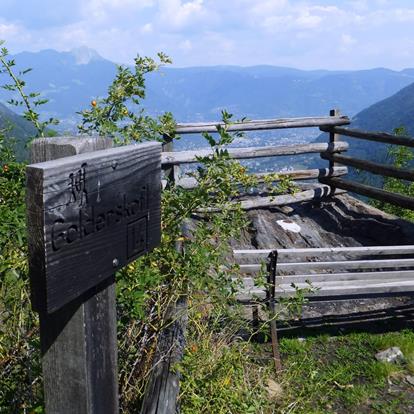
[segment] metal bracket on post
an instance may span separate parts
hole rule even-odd
[[[280,372],[282,369],[281,359],[279,349],[276,320],[275,303],[276,275],[277,269],[277,265],[278,251],[274,249],[270,254],[268,258],[269,259],[268,266],[268,288],[266,292],[266,297],[269,309],[270,317],[270,327],[271,333],[272,349],[276,372]]]

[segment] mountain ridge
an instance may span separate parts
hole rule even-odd
[[[293,68],[268,65],[258,65],[245,67],[221,65],[178,68],[174,67],[163,67],[160,72],[147,75],[147,97],[143,104],[152,116],[168,111],[172,112],[178,122],[219,120],[221,109],[227,109],[237,117],[262,118],[272,118],[292,116],[307,116],[328,114],[331,108],[340,107],[343,113],[351,116],[372,104],[391,95],[414,81],[414,69],[409,68],[399,71],[383,68],[355,71],[304,70]],[[27,74],[27,83],[32,91],[40,91],[51,102],[42,108],[45,117],[52,116],[63,120],[62,128],[66,130],[74,130],[80,118],[75,113],[90,106],[91,100],[104,96],[116,73],[116,64],[98,55],[94,50],[84,47],[79,50],[64,52],[60,52],[50,49],[38,52],[22,52],[14,56],[18,70],[33,67],[33,71]],[[0,91],[0,101],[5,102],[9,97],[5,91]]]

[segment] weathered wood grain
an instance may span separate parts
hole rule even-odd
[[[27,166],[27,200],[30,256],[35,259],[35,266],[31,266],[31,275],[34,307],[52,312],[75,298],[112,274],[130,261],[159,244],[160,236],[160,160],[161,146],[156,142],[101,151]]]
[[[47,413],[66,414],[76,413],[83,414],[112,414],[118,412],[118,384],[117,365],[115,287],[114,274],[102,282],[53,313],[48,313],[45,309],[39,312],[45,406]],[[83,152],[102,148],[102,141],[107,148],[112,148],[112,141],[89,136],[81,141],[77,139],[62,142],[59,138],[34,141],[31,147],[33,159],[39,161],[46,161],[52,157],[60,158]],[[30,269],[39,267],[39,271],[44,271],[45,257],[44,251],[39,257],[31,255]],[[34,226],[28,238],[38,239],[44,236],[42,228]],[[29,211],[28,218],[29,229],[34,211]],[[40,183],[42,178],[41,170],[36,170],[33,179],[37,172]],[[40,206],[43,201],[39,187],[38,201]],[[44,217],[40,217],[39,223],[44,223]],[[32,194],[32,198],[36,203],[36,194]],[[54,147],[49,150],[48,145]]]
[[[371,132],[358,129],[335,127],[331,127],[321,126],[320,129],[325,132],[333,133],[345,136],[383,143],[399,145],[410,147],[414,147],[414,138],[407,136],[397,136],[392,134],[380,132]]]
[[[338,141],[339,141],[339,135],[335,134],[335,132],[330,132],[329,135],[329,142],[332,144]],[[335,109],[331,109],[333,110],[330,110],[330,116],[332,117],[336,117],[340,115],[339,110]],[[335,162],[331,160],[330,159],[329,168],[333,168],[335,166]]]
[[[152,364],[153,368],[146,388],[141,410],[141,414],[167,414],[179,412],[178,405],[180,372],[175,369],[176,365],[181,362],[184,354],[185,342],[185,333],[188,317],[188,310],[187,295],[185,294],[178,298],[178,300],[167,309],[164,327],[159,334],[157,346],[154,358]],[[176,241],[176,251],[180,254],[185,254],[185,239],[191,238],[190,224],[186,220],[181,227],[181,233],[182,237]]]
[[[414,210],[414,198],[400,194],[390,192],[367,185],[359,183],[353,182],[339,178],[335,177],[333,178],[320,178],[319,181],[325,184],[330,184],[338,188],[346,190],[382,201],[390,203],[399,206],[403,208]]]
[[[380,280],[362,281],[348,281],[341,282],[341,284],[328,282],[315,284],[314,286],[320,289],[304,294],[310,298],[314,298],[327,297],[331,298],[338,297],[351,297],[379,295],[391,295],[402,296],[406,295],[411,296],[414,292],[414,281],[411,279],[400,279],[390,282],[385,282]],[[237,296],[237,300],[241,302],[250,302],[256,298],[262,300],[266,298],[266,292],[262,289],[253,287],[241,291]],[[287,285],[277,285],[275,295],[277,297],[292,297],[296,296],[296,289],[291,286]],[[304,289],[309,288],[309,284],[305,283],[299,283],[295,286],[300,289]]]
[[[349,257],[357,257],[363,255],[402,255],[406,254],[410,255],[414,255],[414,245],[401,245],[397,246],[367,246],[345,247],[306,248],[296,248],[278,249],[278,258],[301,257],[306,257],[310,258],[333,254],[345,254]],[[235,249],[233,252],[235,259],[248,258],[256,258],[267,259],[268,255],[274,250],[271,249]]]
[[[30,159],[32,164],[43,162],[49,160],[72,156],[82,153],[89,153],[100,150],[111,148],[113,145],[112,139],[105,137],[93,137],[93,139],[87,136],[80,137],[66,136],[59,136],[61,137],[43,138],[39,138],[33,141],[30,146]]]
[[[308,127],[319,127],[337,125],[346,125],[350,123],[349,118],[344,116],[339,117],[315,117],[293,118],[276,119],[252,120],[231,124],[228,129],[230,131],[240,131],[261,130]],[[217,125],[225,125],[221,122],[204,122],[200,123],[178,123],[176,129],[175,133],[182,134],[209,132],[217,132]]]
[[[348,261],[312,262],[307,261],[299,263],[278,263],[278,271],[297,272],[304,272],[310,270],[326,270],[363,269],[375,269],[398,268],[414,267],[414,259],[388,259],[384,260],[360,260],[354,261],[350,260]],[[244,273],[254,273],[259,272],[262,268],[262,264],[239,264],[240,271]]]
[[[414,181],[414,169],[403,169],[392,166],[374,162],[351,157],[337,154],[325,153],[321,153],[321,157],[330,161],[353,167],[376,174],[384,176],[397,178],[412,181]]]
[[[307,190],[293,194],[280,195],[269,197],[258,197],[240,201],[241,208],[244,210],[249,210],[287,205],[312,200],[316,200],[324,198],[331,194],[331,187],[324,185],[316,185],[314,189]],[[212,207],[212,208],[199,209],[196,211],[202,213],[209,212],[216,212],[220,209]],[[336,194],[341,193],[337,191]]]
[[[272,146],[260,147],[238,148],[228,148],[228,152],[231,158],[236,159],[244,159],[265,157],[278,156],[293,155],[311,153],[317,153],[329,151],[332,152],[337,152],[346,151],[349,146],[347,142],[338,142],[333,144],[323,143],[301,144],[297,145],[270,147]],[[198,157],[212,156],[213,152],[212,150],[194,150],[196,151],[162,152],[162,165],[164,166],[198,162]]]
[[[412,280],[414,284],[414,270],[396,270],[392,271],[380,271],[358,272],[325,273],[312,273],[288,275],[278,274],[277,277],[277,283],[280,285],[288,285],[301,283],[304,284],[308,281],[317,286],[322,282],[327,283],[327,287],[329,283],[336,284],[340,284],[344,281],[367,281],[367,283],[373,280],[389,282],[397,280]],[[242,278],[242,280],[251,279],[254,281],[254,278]]]

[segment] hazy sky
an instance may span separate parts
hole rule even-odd
[[[172,56],[175,66],[186,66],[228,64],[243,65],[269,64],[302,68],[353,69],[379,67],[398,69],[414,66],[414,0],[347,0],[343,1],[323,0],[94,0],[0,0],[0,39],[6,40],[9,48],[13,53],[25,50],[34,51],[47,48],[65,50],[84,45],[94,48],[104,57],[119,63],[129,63],[137,53],[153,56],[158,51],[163,51]]]

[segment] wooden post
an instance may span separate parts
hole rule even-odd
[[[166,178],[167,182],[167,186],[174,185],[176,179],[179,177],[175,174],[178,173],[178,169],[175,165],[171,165],[164,169],[165,180]],[[171,137],[167,135],[164,134],[163,137],[164,141],[162,147],[162,152],[172,152],[173,150],[173,141]]]
[[[179,412],[178,403],[180,374],[175,365],[181,362],[184,354],[185,344],[185,335],[188,319],[187,287],[185,288],[183,295],[178,298],[176,302],[170,305],[166,313],[164,323],[165,327],[159,332],[157,347],[152,365],[152,370],[151,374],[144,397],[141,410],[141,414],[171,414]],[[183,223],[181,228],[182,232],[180,240],[176,241],[176,249],[181,255],[185,255],[185,240],[191,238],[189,222]]]
[[[118,387],[115,288],[114,275],[73,301],[51,314],[44,310],[39,311],[42,360],[46,413],[51,414],[82,413],[105,413],[112,414],[118,412]],[[65,137],[40,139],[33,141],[31,148],[31,162],[41,162],[112,147],[112,140],[98,137],[76,138]]]
[[[339,135],[333,132],[329,132],[329,142],[332,146],[336,144],[335,143],[339,141]],[[333,109],[331,110],[330,111],[330,116],[333,117],[339,117],[341,112],[337,109]],[[338,167],[338,164],[333,161],[329,160],[329,169],[332,173],[334,171],[334,167]],[[330,197],[334,197],[336,188],[331,183],[330,187],[331,187]]]
[[[276,372],[280,372],[282,370],[282,366],[279,348],[277,332],[275,305],[276,274],[277,270],[277,264],[278,252],[279,251],[275,250],[270,253],[269,257],[268,272],[268,282],[267,297],[270,314],[270,327],[271,333],[272,349],[274,360]]]
[[[27,184],[26,191],[29,267],[33,310],[39,312],[46,413],[51,414],[113,414],[119,411],[118,399],[115,289],[114,272],[159,245],[161,235],[161,144],[155,142],[112,148],[111,140],[90,137],[80,138],[65,137],[34,140],[31,150],[32,159],[36,161],[50,161],[29,165],[26,169]]]

